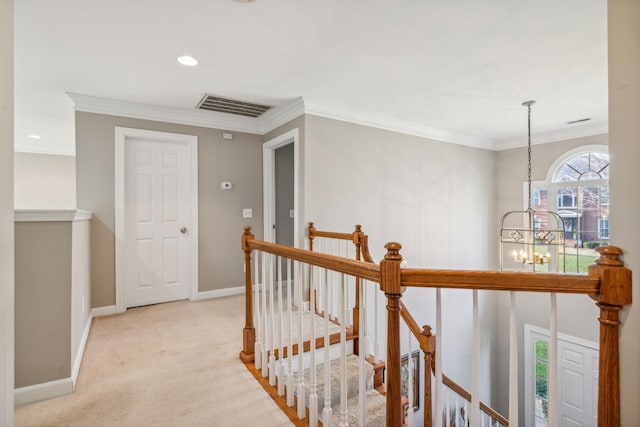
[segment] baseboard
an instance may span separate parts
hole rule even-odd
[[[202,300],[230,296],[243,294],[245,293],[245,289],[244,285],[239,287],[227,288],[216,290],[206,291],[198,293],[198,300]]]
[[[107,306],[92,308],[91,313],[92,318],[98,317],[107,316],[116,314],[116,306],[114,305],[110,305],[112,306]]]
[[[71,375],[72,380],[73,384],[73,389],[74,391],[80,369],[86,345],[90,331],[92,323],[93,315],[93,309],[92,312],[88,318],[84,330],[83,335],[80,342],[72,368]]]
[[[71,377],[61,379],[48,382],[18,388],[14,390],[15,406],[39,401],[70,394],[73,392],[74,387],[74,383]]]

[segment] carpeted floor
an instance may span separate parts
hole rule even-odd
[[[288,426],[292,424],[244,367],[238,357],[242,344],[242,331],[244,315],[244,296],[194,302],[182,301],[132,309],[123,314],[94,319],[74,394],[16,408],[15,426],[230,426]]]

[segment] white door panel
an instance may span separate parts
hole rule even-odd
[[[189,231],[191,227],[191,193],[189,148],[184,144],[141,140],[130,140],[125,146],[125,234],[124,285],[126,308],[188,298],[191,291],[190,275],[191,257],[191,244]],[[187,232],[181,233],[183,227]]]

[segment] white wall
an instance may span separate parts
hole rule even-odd
[[[411,267],[471,269],[487,269],[495,265],[497,223],[495,209],[494,152],[433,141],[413,136],[307,115],[305,137],[305,212],[314,213],[304,221],[314,221],[318,229],[350,231],[359,223],[370,237],[369,246],[376,262],[385,255],[384,244],[393,240],[403,244],[401,253]],[[443,296],[444,308],[444,350],[448,354],[442,369],[463,386],[470,387],[471,305],[471,291],[445,291]],[[482,327],[482,371],[485,376],[482,398],[488,400],[491,370],[491,335],[495,328],[492,294],[481,296]],[[435,325],[434,290],[410,289],[402,299],[420,324]]]
[[[14,157],[14,197],[16,209],[76,209],[76,201],[75,156],[69,156],[31,153],[15,152]]]
[[[621,403],[621,426],[636,426],[640,417],[640,223],[637,216],[640,211],[640,199],[638,195],[640,146],[640,0],[608,0],[609,101],[609,126],[611,162],[611,173],[610,180],[612,209],[611,214],[612,229],[611,242],[624,250],[624,261],[633,273],[633,304],[622,312],[621,317],[622,324],[620,337]]]
[[[0,0],[0,59],[0,117],[0,426],[13,426],[14,386],[14,233],[13,210],[13,69],[13,0]]]

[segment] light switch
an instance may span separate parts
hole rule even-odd
[[[290,209],[289,212],[289,218],[294,218],[294,209]]]
[[[252,209],[250,208],[244,208],[243,211],[243,218],[252,218]]]

